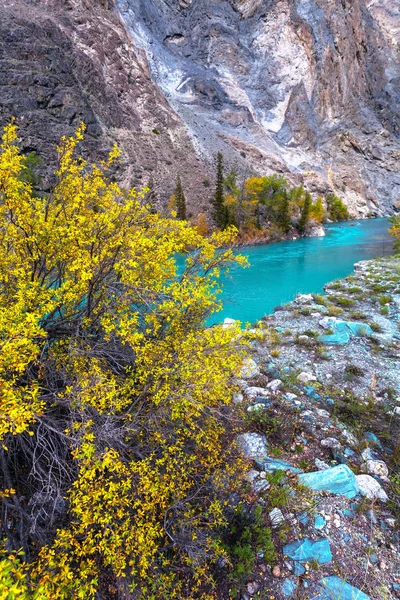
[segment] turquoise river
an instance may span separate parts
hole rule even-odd
[[[336,279],[345,277],[351,273],[356,262],[392,253],[392,242],[387,230],[389,226],[387,219],[373,219],[331,224],[326,227],[326,238],[308,238],[243,248],[239,252],[247,257],[251,266],[245,269],[236,267],[230,272],[230,276],[222,280],[224,290],[223,295],[224,309],[212,317],[211,323],[220,322],[226,317],[252,323],[273,311],[274,307],[291,301],[299,293],[322,293],[324,285]]]

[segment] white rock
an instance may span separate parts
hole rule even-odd
[[[327,329],[331,327],[331,317],[323,317],[319,322],[319,324],[322,328]]]
[[[310,232],[310,237],[324,237],[326,236],[326,232],[324,227],[321,225],[319,225],[312,228]]]
[[[253,483],[259,476],[259,472],[254,469],[251,469],[245,473],[245,478],[249,483]]]
[[[269,515],[271,522],[273,528],[278,528],[281,523],[285,521],[283,514],[279,508],[274,508],[269,514]]]
[[[228,328],[233,327],[236,325],[236,321],[233,319],[229,318],[225,318],[223,325],[224,330],[225,329]]]
[[[244,362],[241,368],[240,373],[240,377],[244,379],[249,379],[256,376],[260,374],[260,370],[259,367],[255,361],[251,358],[247,358]]]
[[[254,432],[250,432],[248,433],[242,434],[237,437],[238,444],[242,449],[245,456],[252,459],[263,458],[267,455],[268,444],[265,436]]]
[[[242,393],[237,393],[233,395],[233,403],[235,404],[239,404],[244,401],[244,397]]]
[[[253,399],[257,397],[258,396],[269,396],[269,391],[264,388],[253,386],[249,386],[244,388],[244,392],[249,399]]]
[[[301,334],[298,338],[299,341],[304,342],[308,341],[310,339],[308,335]]]
[[[320,441],[321,446],[332,449],[339,450],[340,450],[341,446],[340,442],[335,438],[331,437],[330,438],[326,438]]]
[[[382,487],[374,478],[369,475],[357,475],[356,477],[357,483],[360,489],[361,494],[371,500],[378,499],[383,502],[387,502],[388,498],[387,494]]]
[[[255,403],[257,404],[251,405],[247,408],[247,412],[249,413],[256,412],[261,412],[266,408],[264,404],[260,403]]]
[[[293,401],[293,400],[297,399],[298,396],[296,394],[292,393],[286,393],[286,397],[289,401]]]
[[[344,429],[343,428],[342,433],[346,440],[349,445],[354,447],[358,445],[358,441],[356,437],[350,432],[346,429]]]
[[[384,480],[388,480],[389,469],[384,461],[376,460],[367,460],[367,472],[372,475],[378,476]]]
[[[297,377],[297,381],[300,383],[304,383],[304,384],[308,383],[312,381],[317,381],[317,378],[313,375],[309,373],[305,372],[301,372]]]
[[[321,460],[317,458],[316,458],[314,462],[318,470],[325,470],[330,468],[328,464]]]
[[[275,379],[273,380],[267,384],[267,388],[274,392],[275,392],[282,386],[283,382],[279,379]]]
[[[333,521],[333,523],[336,528],[340,528],[341,524],[341,521],[339,516],[337,515],[335,515]]]
[[[313,296],[310,294],[300,294],[295,298],[295,302],[302,305],[307,304],[313,302]]]

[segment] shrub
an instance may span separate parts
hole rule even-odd
[[[336,303],[340,306],[345,307],[349,307],[354,306],[355,302],[355,301],[351,299],[344,296],[339,296],[334,298],[335,303]]]
[[[24,164],[18,149],[16,127],[10,124],[5,130],[0,149],[0,331],[2,346],[0,358],[0,387],[3,395],[0,428],[2,470],[0,579],[4,597],[14,597],[13,586],[19,586],[18,598],[97,598],[107,579],[122,593],[128,589],[137,598],[203,598],[213,586],[212,565],[223,553],[218,541],[220,528],[226,526],[229,497],[244,471],[227,442],[228,408],[221,412],[221,404],[229,405],[232,394],[227,378],[239,368],[244,353],[237,345],[237,328],[203,328],[202,323],[217,308],[215,274],[232,264],[231,231],[205,239],[187,224],[149,213],[134,190],[125,192],[107,178],[108,169],[119,154],[115,148],[102,166],[91,166],[75,156],[76,147],[83,138],[83,125],[71,139],[62,139],[55,189],[43,198],[36,197],[29,182],[20,177]],[[184,254],[187,268],[181,274],[175,255]],[[20,562],[14,559],[14,551],[23,548]]]

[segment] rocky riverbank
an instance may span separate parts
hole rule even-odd
[[[238,385],[240,390],[234,399],[243,414],[244,426],[237,440],[250,462],[248,475],[249,487],[263,508],[274,534],[275,547],[279,550],[279,559],[270,559],[259,551],[256,573],[246,583],[241,598],[271,598],[380,600],[384,598],[400,598],[399,520],[400,516],[400,438],[400,258],[390,257],[356,264],[354,275],[326,286],[326,295],[302,295],[256,324],[253,330],[252,357],[244,367]]]

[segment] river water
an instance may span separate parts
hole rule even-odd
[[[274,307],[291,301],[299,293],[322,293],[324,285],[336,279],[345,277],[351,273],[356,262],[392,253],[392,240],[387,230],[389,226],[387,219],[373,219],[331,224],[326,227],[326,238],[307,238],[245,248],[239,252],[248,257],[251,266],[245,269],[236,267],[231,271],[229,278],[222,278],[224,309],[211,318],[212,323],[220,322],[226,317],[252,323],[273,311]]]

